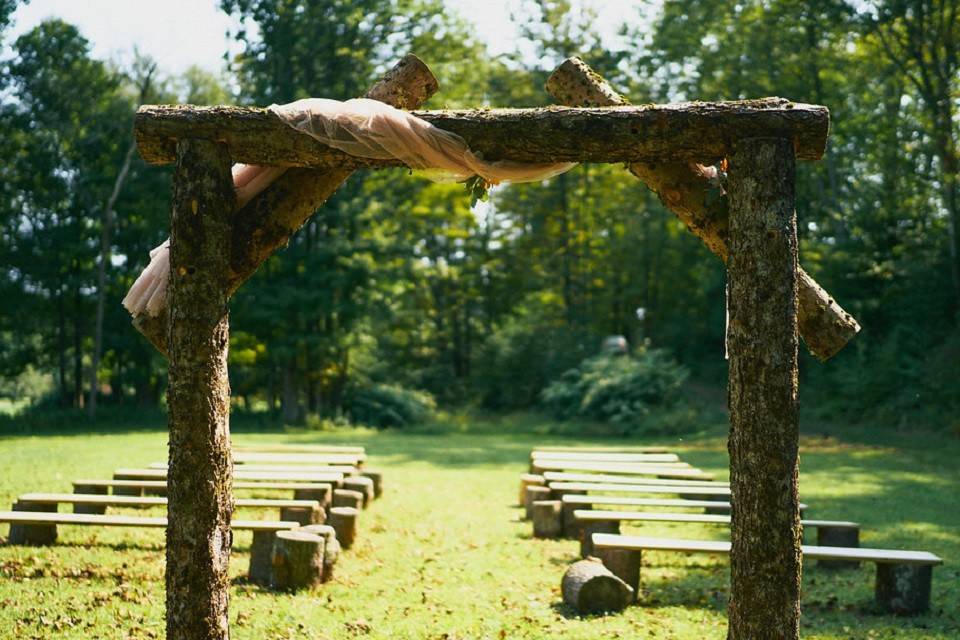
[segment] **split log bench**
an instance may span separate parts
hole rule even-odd
[[[56,542],[58,525],[150,528],[167,528],[167,517],[157,517],[59,513],[19,510],[6,512],[0,511],[0,522],[11,524],[8,543],[22,545],[48,545]],[[244,530],[253,532],[254,543],[251,549],[250,574],[260,571],[262,576],[262,567],[270,565],[273,542],[276,532],[301,528],[300,522],[290,521],[233,520],[230,525],[233,531]],[[54,505],[42,505],[48,507]]]
[[[580,493],[595,492],[657,494],[670,494],[690,496],[720,496],[718,500],[728,499],[732,491],[729,486],[717,486],[705,485],[691,486],[671,484],[648,484],[641,480],[634,484],[622,483],[550,482],[547,486],[554,495],[560,496],[571,493]],[[696,498],[709,500],[712,498]]]
[[[80,494],[101,494],[106,495],[111,488],[115,495],[141,496],[145,491],[165,495],[167,486],[166,480],[111,480],[81,479],[73,481],[74,492]],[[294,499],[301,500],[315,500],[326,506],[331,502],[334,483],[312,482],[280,482],[246,481],[241,480],[232,482],[233,490],[294,491]]]
[[[562,525],[565,536],[579,540],[580,534],[574,514],[576,510],[591,510],[595,505],[633,507],[648,507],[691,508],[704,509],[712,513],[723,511],[729,512],[732,504],[728,501],[718,501],[693,499],[641,498],[629,496],[612,496],[577,494],[566,494],[561,497]],[[799,504],[801,517],[808,506],[804,502]],[[836,545],[831,544],[828,546],[854,546],[848,544]]]
[[[634,476],[643,475],[665,478],[671,478],[713,481],[714,475],[681,463],[672,466],[666,463],[651,464],[633,463],[618,463],[548,460],[536,460],[531,463],[530,473],[541,474],[552,471],[573,471]]]
[[[235,465],[240,465],[251,463],[296,464],[325,465],[347,465],[357,467],[362,466],[366,458],[366,453],[295,453],[259,452],[234,452],[232,456]]]
[[[593,556],[592,538],[594,534],[620,534],[621,522],[661,522],[729,525],[732,517],[728,515],[633,511],[574,510],[574,516],[580,536],[580,549],[581,557]],[[818,546],[838,546],[851,548],[859,546],[859,523],[850,521],[803,519],[800,524],[805,528],[816,528],[820,532],[826,531],[833,535],[818,535],[818,542],[825,540],[841,540],[850,544],[822,544]]]
[[[942,563],[942,559],[929,552],[850,547],[839,547],[804,545],[800,548],[805,559],[829,560],[853,562],[874,562],[877,566],[875,589],[876,603],[883,611],[900,614],[913,614],[925,612],[929,609],[933,567]],[[593,534],[593,548],[609,570],[637,591],[639,587],[641,558],[642,551],[669,551],[687,553],[730,554],[731,545],[729,541],[684,540],[607,534]]]
[[[678,455],[671,453],[610,453],[554,452],[538,451],[534,450],[531,454],[531,460],[579,461],[617,463],[636,463],[659,464],[679,463],[683,464]]]
[[[358,454],[365,454],[365,448],[361,446],[337,445],[308,445],[286,444],[246,444],[240,445],[234,444],[232,448],[232,452],[257,452],[280,453],[320,453],[324,454],[331,453]]]
[[[345,475],[353,471],[353,467],[330,467],[328,471],[320,472],[250,471],[234,470],[233,479],[255,482],[274,482],[285,481],[341,484]],[[115,470],[113,476],[115,480],[166,480],[168,469],[150,469],[122,468]]]
[[[562,452],[585,453],[672,453],[668,448],[661,446],[636,446],[614,447],[592,446],[536,446],[531,453],[540,452]]]
[[[18,497],[17,504],[23,506],[23,511],[42,510],[33,505],[55,505],[51,511],[55,512],[60,504],[73,504],[74,513],[103,515],[108,507],[136,507],[167,506],[166,497],[145,497],[116,495],[68,493],[26,493]],[[280,509],[280,521],[296,521],[302,525],[321,524],[325,521],[324,505],[316,500],[237,498],[234,502],[236,508]]]
[[[550,471],[546,471],[540,477],[547,482],[579,482],[615,484],[637,484],[683,486],[729,486],[729,481],[702,480],[678,478],[676,479],[639,477],[628,475],[577,473]]]

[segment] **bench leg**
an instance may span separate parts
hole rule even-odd
[[[606,568],[632,588],[634,592],[634,603],[639,597],[641,550],[611,549],[596,549],[597,555],[601,560]]]
[[[592,510],[592,505],[586,504],[580,505],[563,502],[562,509],[563,537],[569,539],[580,540],[582,527],[580,522],[574,517],[574,511],[579,510]]]
[[[275,537],[275,531],[254,531],[250,559],[248,578],[252,583],[268,586],[272,583],[272,554]]]
[[[57,539],[57,528],[56,524],[42,525],[10,524],[9,543],[19,545],[50,545],[55,543]],[[57,512],[58,505],[26,502],[18,502],[12,506],[14,511],[38,512]]]
[[[283,521],[294,521],[304,526],[312,524],[323,524],[327,518],[324,510],[320,508],[304,507],[282,507],[280,513],[280,519]]]
[[[881,609],[887,612],[906,615],[923,613],[929,610],[932,578],[932,565],[878,563],[875,590],[876,602]]]
[[[583,523],[581,530],[580,541],[580,547],[581,557],[584,558],[594,555],[592,536],[595,533],[620,534],[620,525],[619,521],[609,521],[592,521]]]
[[[114,495],[125,496],[143,497],[143,487],[137,487],[115,486],[113,490]]]
[[[817,546],[859,547],[859,527],[842,527],[821,526],[817,528]],[[836,560],[825,560],[818,560],[818,567],[830,569],[854,569],[860,566],[858,561]]]
[[[297,489],[294,493],[294,499],[301,500],[313,500],[319,502],[322,508],[326,509],[329,506],[332,499],[331,494],[331,489],[329,488],[317,489]]]
[[[73,509],[74,513],[81,514],[87,514],[102,515],[106,513],[106,505],[84,504],[74,504]],[[108,495],[108,487],[104,486],[86,485],[74,485],[74,494],[93,495]]]
[[[532,511],[533,519],[533,538],[550,539],[560,538],[562,533],[562,523],[561,502],[556,500],[549,500],[545,501],[534,501]]]

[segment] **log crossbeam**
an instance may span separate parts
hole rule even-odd
[[[713,162],[728,156],[736,140],[761,134],[792,140],[798,160],[817,160],[824,154],[829,127],[829,113],[826,107],[792,102],[781,98],[726,102],[700,102],[660,105],[604,107],[549,107],[530,109],[493,109],[414,111],[414,115],[462,137],[473,151],[489,161],[614,163],[658,160],[668,157]],[[148,163],[161,164],[172,162],[176,141],[185,137],[199,137],[227,144],[234,161],[252,164],[325,169],[400,166],[399,161],[358,158],[331,148],[294,129],[266,109],[228,106],[213,107],[145,105],[136,113],[135,130],[140,154]]]

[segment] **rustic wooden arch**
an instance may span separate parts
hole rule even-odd
[[[751,101],[632,106],[575,58],[560,66],[547,88],[566,107],[417,112],[418,116],[462,136],[471,148],[489,160],[625,163],[727,264],[729,283],[729,379],[731,487],[733,491],[731,637],[797,637],[799,621],[800,532],[797,489],[798,439],[797,366],[798,329],[813,354],[824,361],[839,351],[860,328],[798,265],[794,188],[796,160],[817,160],[824,154],[829,127],[828,109],[775,98]],[[227,363],[229,297],[288,239],[355,169],[398,164],[348,156],[295,131],[264,109],[232,107],[144,106],[137,113],[135,129],[140,154],[152,164],[175,163],[170,237],[171,267],[167,312],[158,318],[138,317],[133,323],[169,360],[169,464],[167,558],[167,638],[228,638],[227,606],[232,504]],[[419,58],[408,54],[366,94],[403,109],[416,109],[439,89],[435,77]],[[290,167],[271,187],[237,211],[230,168],[233,162]],[[721,199],[706,197],[715,186],[699,166],[728,160],[727,194]]]

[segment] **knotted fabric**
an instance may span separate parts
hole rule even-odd
[[[437,182],[460,182],[477,175],[489,184],[541,181],[571,169],[575,163],[519,163],[508,161],[486,161],[470,150],[463,139],[407,112],[375,100],[355,99],[344,101],[310,98],[283,105],[271,105],[268,109],[287,124],[329,146],[353,156],[382,160],[396,159],[424,177]],[[145,315],[156,317],[166,307],[166,291],[169,278],[169,239],[150,252],[151,260],[124,298],[123,304],[133,316]],[[283,173],[285,167],[265,167],[238,164],[232,168],[238,208],[242,207]]]

